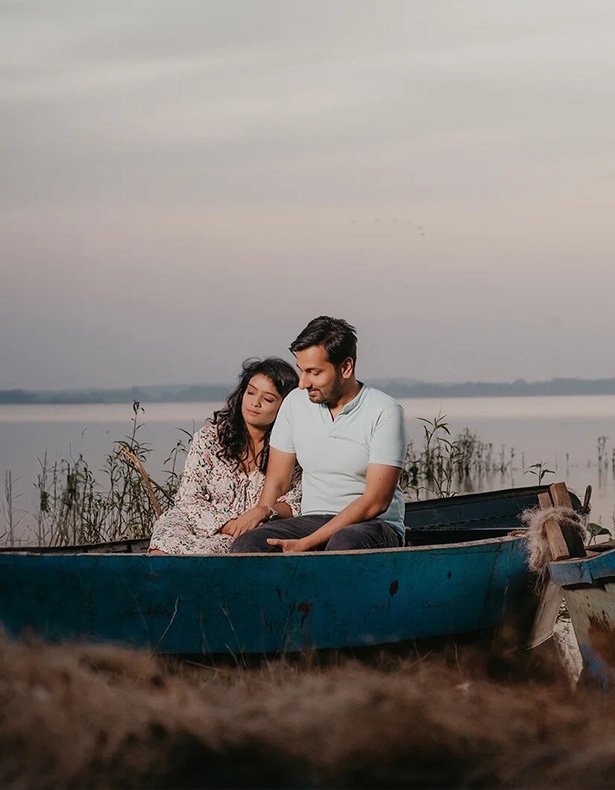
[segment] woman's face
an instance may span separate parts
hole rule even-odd
[[[250,379],[242,400],[242,416],[247,425],[263,429],[268,427],[275,421],[282,399],[272,381],[265,374],[256,374]]]

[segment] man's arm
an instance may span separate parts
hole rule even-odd
[[[283,452],[270,446],[264,486],[261,496],[257,505],[231,521],[227,522],[220,532],[237,537],[244,532],[251,530],[267,520],[276,506],[277,499],[287,493],[290,487],[296,458],[295,454]],[[288,511],[291,508],[287,505]]]
[[[329,521],[310,535],[298,540],[267,539],[269,544],[282,547],[283,551],[301,552],[312,550],[325,543],[337,532],[346,526],[375,518],[386,511],[389,507],[393,498],[402,468],[381,464],[368,464],[366,478],[366,485],[364,493],[347,506]]]
[[[263,491],[259,500],[259,506],[265,506],[268,508],[273,508],[279,498],[288,492],[291,486],[292,477],[296,461],[296,455],[292,453],[283,452],[270,446],[269,451],[269,456]]]

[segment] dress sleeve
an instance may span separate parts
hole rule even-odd
[[[297,464],[295,464],[290,487],[288,492],[277,500],[277,502],[282,502],[289,505],[292,513],[292,518],[301,515],[302,479],[302,472],[301,467]]]
[[[216,474],[220,475],[223,462],[216,455],[217,443],[214,425],[209,423],[195,434],[188,454],[173,508],[174,515],[182,515],[194,529],[204,530],[213,535],[218,532],[225,523],[234,517],[229,507],[215,501],[212,495],[212,485]]]

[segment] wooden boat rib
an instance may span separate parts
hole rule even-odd
[[[395,549],[348,552],[150,557],[128,552],[119,553],[109,546],[42,551],[34,549],[0,552],[0,621],[13,636],[29,630],[50,641],[73,640],[109,641],[169,653],[231,653],[240,655],[379,645],[473,632],[495,627],[530,594],[531,580],[519,515],[526,507],[535,506],[541,486],[408,504],[405,523],[410,527],[411,545]]]

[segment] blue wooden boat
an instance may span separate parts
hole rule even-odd
[[[583,660],[583,682],[607,689],[615,687],[615,549],[613,541],[595,546],[585,557],[553,562],[548,565],[551,580],[561,587]]]
[[[535,506],[546,485],[407,504],[408,545],[403,548],[352,552],[151,557],[137,553],[144,543],[134,542],[77,548],[0,550],[0,623],[14,636],[32,632],[49,641],[80,640],[120,643],[171,654],[227,653],[239,656],[333,648],[354,648],[470,633],[494,628],[532,594],[531,576],[526,563],[526,543],[519,515],[525,508]]]

